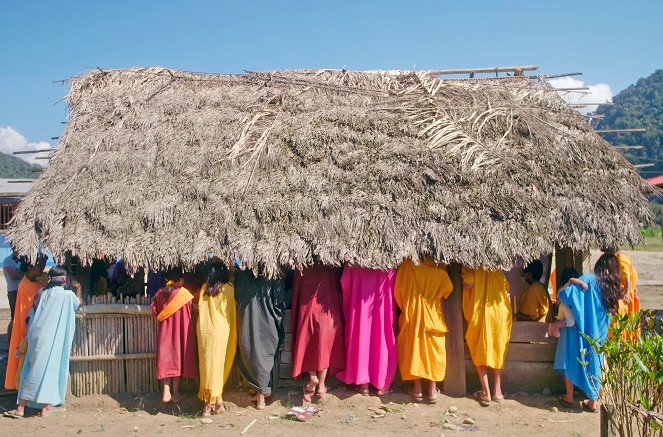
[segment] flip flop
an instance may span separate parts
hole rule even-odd
[[[323,397],[331,391],[329,387],[326,387],[325,390],[317,390],[315,394],[318,398],[322,398]]]
[[[493,402],[497,402],[498,403],[505,400],[505,396],[504,395],[499,397],[495,396],[492,399]]]
[[[418,403],[421,402],[423,402],[424,398],[423,397],[423,393],[417,393],[411,392],[410,394],[414,401]]]
[[[436,404],[436,403],[438,400],[438,398],[441,393],[440,389],[436,387],[436,394],[434,398],[430,398],[429,396],[429,404]]]
[[[54,415],[58,413],[64,412],[66,410],[62,407],[52,407],[50,412],[44,415],[42,411],[38,411],[37,416],[43,418],[48,417]]]
[[[589,400],[584,400],[580,402],[580,405],[583,410],[592,413],[596,413],[598,409],[589,407],[587,403],[588,401]]]
[[[5,417],[15,419],[22,419],[25,417],[22,415],[17,414],[17,412],[14,408],[14,410],[7,411],[3,413],[3,417]]]
[[[563,397],[563,395],[561,395],[558,397],[558,401],[565,407],[569,408],[573,408],[573,402],[566,401]]]
[[[482,407],[486,407],[490,406],[490,400],[485,399],[481,397],[481,391],[477,391],[473,393],[473,397]]]

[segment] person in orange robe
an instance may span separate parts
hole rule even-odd
[[[34,265],[23,263],[21,266],[21,270],[25,275],[19,284],[15,311],[14,315],[12,332],[10,340],[6,374],[5,377],[5,388],[9,390],[19,388],[15,381],[20,357],[19,348],[21,341],[27,334],[27,325],[26,321],[29,312],[32,307],[34,299],[39,290],[43,288],[47,282],[47,278],[43,278],[43,273],[46,263],[47,257],[40,254],[37,258]]]
[[[473,269],[463,266],[462,271],[463,290],[462,303],[462,309],[467,324],[466,341],[473,363],[477,370],[482,389],[472,395],[483,406],[488,406],[490,401],[500,401],[504,399],[501,386],[502,369],[504,365],[509,344],[512,324],[512,310],[509,297],[509,286],[503,271],[489,271],[481,268]],[[488,379],[488,368],[492,368],[494,377],[494,389],[491,396]]]
[[[446,369],[446,350],[445,343],[448,330],[444,318],[442,301],[448,297],[454,288],[444,264],[438,263],[431,257],[427,257],[418,266],[410,259],[405,260],[398,268],[394,292],[396,302],[401,311],[399,322],[400,330],[397,338],[398,362],[402,380],[413,382],[412,395],[416,402],[423,401],[422,378],[428,381],[428,397],[430,403],[436,403],[438,396],[437,382],[444,380]]]

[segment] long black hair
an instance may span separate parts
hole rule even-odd
[[[211,296],[217,296],[221,289],[221,286],[229,281],[230,277],[230,273],[228,268],[225,264],[219,263],[214,263],[209,270],[207,278],[207,287],[204,294]]]
[[[169,295],[175,288],[172,283],[178,282],[182,277],[182,270],[179,268],[173,268],[168,270],[165,274],[165,278],[167,281],[166,285],[162,289],[165,294]]]
[[[619,268],[619,264],[616,256],[611,253],[604,253],[597,261],[594,267],[594,272],[597,277],[602,295],[604,305],[609,312],[614,314],[617,310],[619,306],[619,300],[623,294],[621,287]]]
[[[49,282],[47,284],[43,289],[47,289],[58,286],[62,287],[66,285],[68,280],[68,273],[67,269],[60,265],[58,265],[51,268],[48,273],[49,278]]]

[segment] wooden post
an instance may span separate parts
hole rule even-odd
[[[606,405],[602,404],[600,407],[600,437],[616,437],[619,435],[617,431],[617,427],[614,420],[614,406],[610,405]]]
[[[662,234],[661,237],[663,242],[663,203],[660,208],[661,218],[661,230]]]
[[[449,297],[444,303],[444,315],[448,330],[446,337],[446,352],[447,366],[446,375],[444,381],[444,394],[452,396],[465,396],[467,391],[466,384],[465,359],[464,346],[464,328],[462,310],[462,287],[461,270],[462,266],[459,264],[452,264],[447,267],[448,273],[453,284],[453,290]]]

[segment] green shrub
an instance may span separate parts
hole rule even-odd
[[[663,436],[663,338],[660,333],[663,328],[662,321],[656,319],[653,311],[646,311],[633,315],[613,316],[609,330],[610,334],[604,343],[590,340],[593,348],[605,357],[602,371],[600,397],[603,403],[614,408],[613,420],[620,434],[624,436],[640,435],[645,436]],[[642,329],[640,336],[632,335]]]

